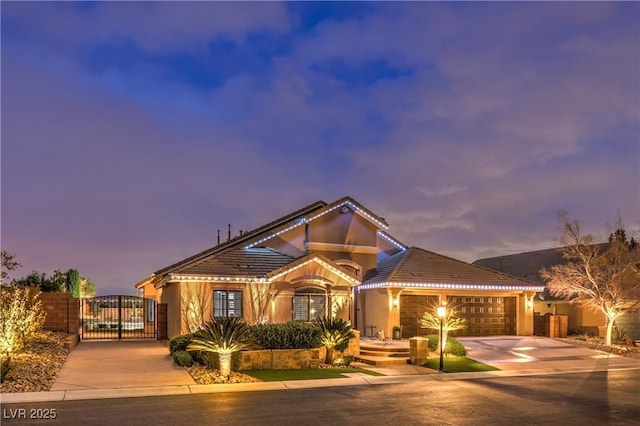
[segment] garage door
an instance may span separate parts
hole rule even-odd
[[[481,297],[447,296],[448,304],[456,309],[459,317],[466,319],[467,323],[467,329],[452,333],[453,335],[466,336],[516,335],[516,297]],[[400,295],[400,321],[402,328],[402,338],[408,338],[430,334],[436,331],[422,328],[419,321],[426,310],[433,310],[438,303],[438,296],[414,295]]]
[[[433,333],[433,331],[422,328],[421,329],[419,321],[422,317],[425,311],[432,310],[438,303],[438,296],[408,295],[400,295],[400,321],[402,328],[402,338],[409,338],[417,336],[423,336],[430,333]]]
[[[516,335],[516,297],[476,297],[454,296],[447,296],[448,304],[456,308],[459,317],[466,319],[467,323],[467,329],[457,332],[456,335],[477,336],[502,335]]]

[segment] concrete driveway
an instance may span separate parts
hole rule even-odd
[[[179,366],[174,363],[167,347],[158,341],[150,340],[143,341],[103,341],[81,342],[69,355],[50,391],[90,389],[112,389],[168,386],[181,385],[194,385],[194,381],[184,368]]]
[[[465,346],[469,357],[504,370],[522,370],[545,369],[553,370],[580,369],[591,369],[595,370],[625,368],[640,368],[640,360],[611,354],[604,352],[573,345],[562,340],[535,336],[496,336],[494,337],[461,337],[456,339]]]

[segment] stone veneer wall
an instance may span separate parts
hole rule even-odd
[[[326,355],[326,347],[306,349],[257,350],[241,352],[241,361],[240,370],[265,369],[293,369],[318,368],[320,363],[324,362]],[[342,354],[342,356],[357,356],[360,354],[359,331],[354,330],[355,337],[350,340],[348,348]]]

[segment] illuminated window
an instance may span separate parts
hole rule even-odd
[[[214,290],[214,317],[236,317],[240,318],[243,316],[242,311],[242,291],[224,290]]]
[[[293,298],[293,321],[311,321],[315,318],[325,316],[326,310],[326,296],[324,291],[310,288],[303,288],[296,291],[296,293]]]

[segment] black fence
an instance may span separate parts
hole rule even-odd
[[[80,334],[82,340],[106,339],[110,340],[117,339],[157,339],[157,308],[155,300],[134,296],[113,295],[115,296],[100,296],[81,300],[81,329]]]

